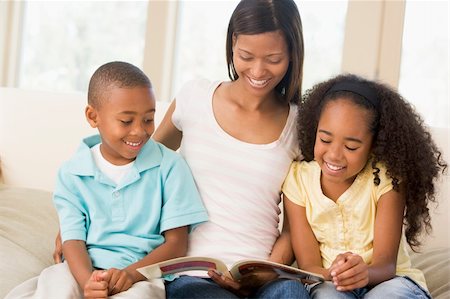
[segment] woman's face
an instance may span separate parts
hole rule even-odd
[[[281,31],[274,31],[265,33],[252,35],[239,35],[233,38],[233,60],[236,71],[239,77],[237,81],[243,84],[244,88],[252,94],[262,96],[271,92],[284,77],[288,68],[290,60],[287,44]]]

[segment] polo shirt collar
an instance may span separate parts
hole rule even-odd
[[[69,164],[69,171],[76,175],[89,176],[94,176],[98,170],[97,166],[96,166],[90,149],[97,144],[101,143],[100,135],[94,135],[83,139],[75,155]],[[141,150],[136,159],[134,165],[138,173],[160,165],[162,157],[161,147],[153,140],[150,138]]]

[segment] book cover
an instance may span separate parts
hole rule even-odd
[[[306,271],[293,267],[273,262],[262,260],[243,260],[236,263],[230,269],[221,261],[217,259],[205,257],[180,257],[151,265],[136,269],[148,279],[159,278],[170,274],[174,274],[187,271],[198,270],[208,271],[212,269],[224,274],[236,280],[240,280],[248,276],[263,273],[267,276],[269,272],[273,278],[299,279],[304,283],[316,283],[324,280],[323,276],[319,274]]]

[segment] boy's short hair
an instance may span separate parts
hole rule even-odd
[[[137,67],[127,62],[115,61],[104,64],[95,71],[90,80],[88,90],[88,104],[98,108],[105,99],[104,97],[111,87],[121,88],[144,87],[152,88],[151,82],[145,73]]]

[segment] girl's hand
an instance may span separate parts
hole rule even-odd
[[[332,280],[338,291],[349,291],[358,288],[364,287],[368,284],[369,280],[369,276],[368,265],[364,261],[361,256],[350,252],[346,252],[337,256],[335,260],[329,270]]]
[[[241,297],[247,297],[251,294],[251,290],[250,289],[243,286],[238,282],[230,278],[225,275],[214,270],[210,270],[209,269],[208,274],[213,281],[223,288]]]
[[[106,276],[106,272],[101,270],[96,270],[92,272],[91,276],[84,286],[84,297],[87,298],[99,298],[99,299],[108,297],[108,284],[105,280]]]
[[[127,290],[135,283],[131,274],[125,270],[120,270],[115,268],[111,268],[106,271],[106,280],[108,283],[108,295],[114,295]]]

